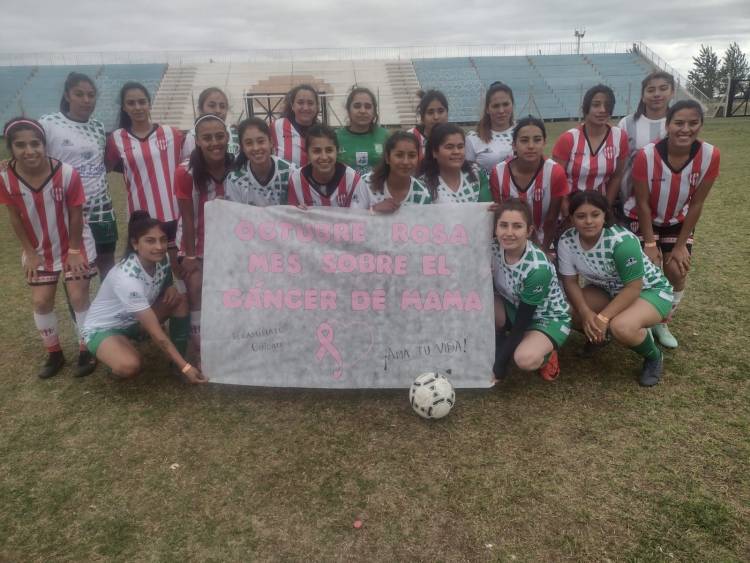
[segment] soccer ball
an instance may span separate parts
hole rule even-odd
[[[418,375],[410,387],[410,402],[414,411],[422,417],[428,419],[437,419],[445,417],[451,410],[455,402],[455,392],[453,386],[444,374],[433,372],[429,372]]]

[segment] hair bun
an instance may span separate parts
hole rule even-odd
[[[148,212],[144,210],[137,210],[132,213],[129,219],[129,224],[139,221],[145,220],[151,218]]]

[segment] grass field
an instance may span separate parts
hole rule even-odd
[[[455,411],[441,422],[424,422],[411,412],[405,392],[319,392],[183,386],[167,375],[166,362],[151,349],[145,375],[131,384],[115,384],[98,372],[85,380],[73,380],[69,367],[53,380],[41,381],[32,376],[43,358],[19,264],[19,251],[4,211],[0,213],[0,283],[5,293],[1,327],[2,383],[0,399],[0,561],[352,561],[750,561],[750,367],[747,356],[750,291],[748,284],[750,120],[710,120],[702,135],[722,150],[722,170],[699,225],[688,292],[673,326],[682,346],[666,355],[664,383],[650,390],[635,384],[640,362],[634,354],[614,344],[593,361],[575,358],[583,340],[576,335],[562,353],[562,377],[553,384],[516,372],[497,390],[458,393]],[[65,350],[70,361],[76,350],[71,324],[59,301]],[[111,185],[121,207],[122,183],[116,178]],[[551,140],[570,124],[550,124]],[[355,518],[364,521],[362,529],[353,529]]]

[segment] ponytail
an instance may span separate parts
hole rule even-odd
[[[161,222],[156,219],[151,218],[148,212],[144,210],[137,210],[132,213],[128,222],[128,233],[125,250],[123,256],[123,260],[127,259],[132,254],[136,252],[131,241],[136,241],[155,226],[163,229]]]

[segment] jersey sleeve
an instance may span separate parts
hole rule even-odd
[[[557,265],[559,273],[564,276],[573,276],[578,274],[574,261],[572,253],[569,247],[570,242],[568,238],[563,235],[564,238],[560,239],[557,250]]]
[[[538,267],[531,270],[525,278],[523,284],[519,298],[521,302],[534,306],[540,306],[548,296],[550,288],[550,284],[552,277],[552,272],[550,268]]]
[[[192,176],[184,166],[178,166],[175,171],[174,186],[176,197],[179,199],[192,199],[193,185],[193,180]]]
[[[720,157],[719,149],[714,146],[711,158],[711,161],[704,177],[704,181],[713,180],[718,177],[719,173]]]
[[[370,199],[369,195],[370,189],[370,182],[363,178],[357,185],[353,194],[350,207],[356,209],[368,209],[370,206]]]
[[[495,203],[501,203],[500,179],[498,169],[500,165],[495,165],[492,169],[489,179],[489,183],[490,191],[492,198]]]
[[[137,278],[126,276],[128,277],[118,277],[114,284],[113,289],[115,294],[122,304],[125,310],[129,313],[135,313],[146,310],[151,306],[144,291],[143,285]]]
[[[561,162],[568,162],[573,148],[573,138],[570,132],[564,132],[558,139],[553,148],[552,157]]]
[[[620,128],[621,133],[619,147],[619,153],[618,160],[622,162],[622,161],[626,161],[629,155],[629,140],[627,132],[624,128]]]
[[[616,244],[613,250],[613,255],[615,266],[622,283],[627,284],[635,280],[643,278],[644,274],[644,269],[643,256],[640,244],[635,236],[630,236],[623,239]]]
[[[65,194],[67,207],[75,207],[82,206],[85,201],[85,196],[82,182],[79,173],[74,169],[71,174],[70,181]]]
[[[299,175],[301,176],[301,169],[295,169],[289,176],[287,196],[288,204],[297,206],[301,203],[298,200],[294,182],[295,177]]]
[[[123,171],[122,163],[122,159],[113,137],[114,132],[108,134],[106,138],[105,155],[105,162],[108,168],[114,171],[121,172]]]
[[[467,135],[465,145],[465,158],[467,161],[474,162],[476,161],[476,152],[474,146],[474,135]]]
[[[552,169],[551,176],[551,193],[552,197],[563,197],[569,194],[571,191],[567,176],[562,166],[556,163],[555,164]]]
[[[647,181],[647,159],[644,150],[640,148],[636,154],[633,162],[631,176],[634,181]]]
[[[482,168],[476,171],[478,176],[480,185],[479,195],[478,200],[480,202],[493,202],[494,200],[492,194],[490,190],[489,181],[488,177],[486,173]]]
[[[0,175],[0,205],[15,206],[9,193],[2,175]]]
[[[182,145],[180,159],[184,161],[189,159],[196,145],[194,131],[189,131],[184,134],[184,139]]]

